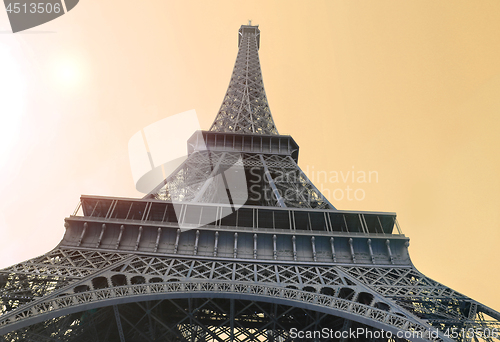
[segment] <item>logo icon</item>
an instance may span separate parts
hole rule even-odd
[[[13,33],[29,29],[43,24],[59,17],[65,14],[75,7],[78,4],[79,0],[43,0],[42,2],[33,0],[29,1],[17,0],[4,0],[4,2],[6,9]]]

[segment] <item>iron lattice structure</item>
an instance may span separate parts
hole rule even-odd
[[[77,210],[65,220],[66,231],[63,239],[55,249],[41,256],[0,270],[0,341],[291,341],[300,340],[292,331],[321,331],[327,334],[309,340],[344,341],[356,339],[349,332],[363,330],[360,340],[389,341],[417,340],[460,341],[495,340],[500,328],[500,313],[425,276],[414,267],[408,253],[409,240],[400,230],[394,213],[335,210],[297,166],[298,146],[290,136],[279,135],[273,122],[264,91],[258,56],[260,34],[258,27],[247,25],[239,29],[239,52],[227,94],[210,131],[197,132],[188,142],[189,158],[144,199],[91,196],[82,196]],[[237,172],[245,175],[243,188],[230,185]],[[392,336],[376,334],[391,331]]]
[[[239,32],[239,50],[229,86],[220,109],[209,131],[218,132],[230,132],[250,134],[270,134],[277,135],[278,133],[271,114],[264,88],[258,52],[260,45],[260,32],[257,26],[242,26]]]

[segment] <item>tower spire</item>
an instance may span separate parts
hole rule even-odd
[[[260,45],[260,31],[257,26],[252,26],[249,19],[249,25],[242,25],[239,31],[239,37],[238,42],[239,48],[230,83],[219,111],[209,131],[218,132],[227,132],[253,134],[278,134],[278,131],[274,123],[269,106],[264,88],[258,52]]]

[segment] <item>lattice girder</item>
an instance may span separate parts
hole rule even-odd
[[[119,319],[126,341],[209,341],[213,342],[246,341],[293,341],[290,332],[292,328],[301,327],[320,330],[324,329],[339,330],[347,320],[334,316],[296,307],[271,303],[238,299],[223,300],[215,298],[190,298],[186,299],[169,299],[116,305],[118,319],[113,314],[113,308],[107,307],[64,316],[54,321],[47,321],[4,335],[0,341],[24,340],[41,342],[50,341],[72,341],[76,342],[99,341],[120,341],[117,322]],[[351,327],[376,331],[376,329],[354,322]],[[321,341],[338,341],[338,338],[325,338]]]
[[[0,314],[18,307],[23,304],[31,302],[47,295],[94,273],[99,272],[117,262],[122,261],[125,255],[117,253],[109,253],[98,251],[88,251],[60,249],[56,249],[44,255],[9,267],[0,271]]]
[[[31,309],[15,316],[16,320],[8,325],[21,330],[26,323],[35,324],[53,317],[57,317],[84,309],[91,309],[126,303],[140,302],[151,299],[184,298],[224,298],[225,302],[232,299],[257,300],[296,307],[346,318],[366,323],[373,327],[395,332],[404,329],[416,329],[420,331],[425,331],[429,328],[410,319],[409,319],[359,303],[346,299],[288,288],[280,288],[271,285],[270,286],[221,282],[203,282],[199,283],[187,282],[169,282],[165,283],[149,283],[106,288],[92,291],[88,294],[84,293],[77,293],[65,296],[60,296],[36,305]],[[4,331],[3,321],[0,325],[0,332]]]
[[[486,329],[490,331],[500,331],[500,315],[489,308],[425,276],[413,267],[407,268],[394,268],[380,266],[376,267],[342,267],[343,271],[354,277],[385,297],[389,298],[402,308],[418,317],[443,330],[456,328],[458,332],[472,327]],[[487,320],[483,319],[484,314],[494,316]],[[468,339],[462,336],[463,340]]]

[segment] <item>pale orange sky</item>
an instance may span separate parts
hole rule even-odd
[[[5,10],[0,10],[0,150],[0,268],[42,254],[57,245],[64,232],[63,219],[72,213],[81,194],[137,197],[130,170],[127,149],[128,139],[138,130],[165,117],[191,109],[197,110],[202,128],[208,129],[218,110],[227,87],[237,51],[237,29],[249,19],[260,26],[262,35],[260,56],[267,95],[279,132],[292,135],[300,146],[299,166],[308,171],[377,171],[378,182],[315,183],[327,193],[347,187],[364,190],[364,200],[330,200],[337,208],[396,212],[404,233],[411,238],[410,252],[415,266],[426,275],[499,311],[498,285],[500,226],[499,210],[500,138],[500,1],[293,1],[99,1],[81,0],[75,9],[60,18],[22,33],[11,34]]]

